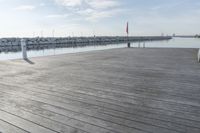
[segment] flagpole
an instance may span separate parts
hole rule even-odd
[[[126,33],[127,31],[127,47],[130,48],[129,35],[129,23],[127,21]]]

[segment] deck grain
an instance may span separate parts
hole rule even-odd
[[[22,60],[18,60],[4,61],[0,63],[0,132],[5,133],[24,133],[28,132],[35,133],[53,133],[57,132],[62,133],[192,133],[200,133],[200,64],[198,63],[196,55],[198,51],[197,49],[151,49],[124,48],[122,49],[116,49],[83,53],[70,54],[45,57],[31,58],[32,65]]]

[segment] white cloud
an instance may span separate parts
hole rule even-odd
[[[55,0],[55,2],[59,4],[64,6],[69,7],[81,6],[83,0]]]
[[[83,16],[81,17],[85,17],[86,20],[91,21],[97,21],[101,19],[111,17],[115,15],[115,14],[120,12],[119,5],[120,7],[120,4],[118,0],[55,0],[56,3],[67,8],[69,10],[74,13]],[[79,10],[76,10],[77,9]]]
[[[55,2],[59,4],[67,7],[71,7],[82,6],[84,4],[85,4],[91,7],[91,8],[98,9],[103,9],[115,7],[119,5],[119,4],[118,0],[55,0]]]
[[[115,0],[86,0],[86,3],[92,7],[92,8],[97,9],[103,9],[112,8],[118,6],[119,6],[119,2]]]
[[[69,14],[51,14],[46,16],[48,18],[65,18],[69,16]]]
[[[23,5],[19,6],[13,9],[17,10],[30,11],[35,9],[36,7],[32,5]]]
[[[84,16],[86,20],[91,21],[97,21],[101,19],[106,18],[112,17],[124,11],[125,10],[119,9],[105,10],[104,11],[102,10],[100,11],[92,9],[86,9],[88,10],[79,11],[78,13],[83,16]]]

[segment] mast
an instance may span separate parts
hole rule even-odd
[[[127,22],[126,30],[127,36],[127,44],[128,48],[130,48],[129,35],[129,23]]]

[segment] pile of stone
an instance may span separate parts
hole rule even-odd
[[[111,37],[105,36],[97,37],[93,36],[95,37],[72,37],[58,38],[54,38],[50,37],[44,38],[36,37],[38,38],[24,38],[26,41],[27,45],[27,49],[29,50],[44,49],[55,48],[60,47],[58,48],[67,47],[81,47],[95,45],[102,45],[123,43],[137,41],[145,41],[162,40],[171,39],[171,37],[155,37],[151,36],[147,37],[129,37],[119,36]],[[21,38],[3,38],[1,39],[0,40],[0,52],[21,51]]]

